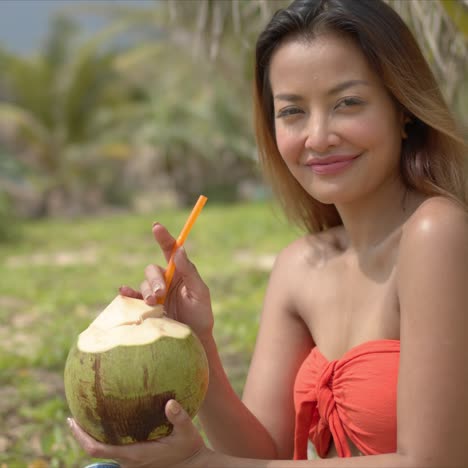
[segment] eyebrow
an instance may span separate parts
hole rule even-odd
[[[327,91],[327,95],[333,95],[352,87],[361,85],[365,86],[369,86],[371,84],[368,82],[363,80],[359,80],[348,80],[338,84],[329,90]],[[293,94],[289,94],[278,94],[274,96],[275,99],[285,101],[294,102],[298,102],[303,98],[299,95]]]
[[[351,87],[362,85],[367,86],[371,85],[370,84],[369,82],[362,80],[354,79],[356,80],[348,80],[341,83],[340,83],[332,88],[326,93],[330,95],[336,94],[345,90]]]

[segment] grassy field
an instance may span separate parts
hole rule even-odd
[[[81,467],[90,462],[71,437],[65,424],[68,413],[63,387],[63,368],[68,351],[73,341],[103,307],[112,300],[121,284],[138,286],[143,277],[143,268],[149,263],[162,263],[162,257],[151,235],[152,222],[158,220],[177,235],[183,225],[189,210],[156,212],[154,217],[135,215],[120,215],[64,221],[42,221],[25,225],[14,243],[0,245],[0,468]],[[224,364],[236,391],[241,392],[257,330],[258,318],[269,272],[276,253],[298,234],[288,226],[279,213],[268,204],[215,205],[208,202],[187,241],[186,248],[211,290],[216,321],[215,332]]]

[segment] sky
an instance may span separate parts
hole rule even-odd
[[[10,51],[26,54],[33,52],[39,47],[47,31],[49,17],[58,9],[71,5],[81,4],[88,2],[81,0],[0,0],[0,44]],[[142,5],[147,5],[153,3],[153,0],[90,0],[94,3],[102,3]],[[91,31],[96,29],[99,25],[99,21],[88,18],[84,20],[84,28]]]

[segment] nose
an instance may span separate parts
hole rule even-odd
[[[305,143],[305,148],[310,151],[316,153],[325,153],[331,147],[336,146],[339,142],[339,137],[334,131],[332,126],[328,120],[327,116],[316,116],[311,118],[306,130],[307,132]]]

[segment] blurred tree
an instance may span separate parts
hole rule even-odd
[[[195,63],[186,49],[178,50],[176,61],[174,57],[175,51],[162,42],[153,46],[151,64],[135,66],[132,55],[142,52],[139,48],[121,56],[118,65],[119,71],[132,81],[132,86],[141,86],[140,91],[145,97],[142,104],[132,117],[135,124],[134,139],[138,146],[154,148],[152,164],[143,165],[141,160],[135,159],[133,166],[140,166],[139,177],[133,183],[143,191],[156,186],[159,192],[163,187],[174,189],[180,203],[191,205],[195,197],[201,192],[206,193],[212,200],[231,201],[237,198],[237,187],[239,180],[255,177],[255,146],[250,119],[249,107],[245,98],[236,99],[225,80],[220,77],[212,64],[206,63],[201,67]]]
[[[146,102],[133,117],[134,122],[140,122],[134,133],[140,144],[154,148],[152,164],[145,164],[135,159],[135,163],[145,168],[144,172],[135,169],[132,173],[139,172],[137,185],[143,190],[149,186],[172,186],[182,203],[192,204],[194,196],[202,191],[210,195],[212,200],[228,201],[238,198],[240,181],[253,181],[257,179],[255,149],[251,120],[250,50],[239,41],[233,23],[230,37],[224,31],[222,55],[205,54],[205,46],[195,46],[199,40],[190,28],[199,6],[199,2],[187,2],[179,15],[171,2],[155,3],[151,7],[93,4],[81,7],[85,12],[104,16],[116,24],[127,24],[127,29],[118,39],[127,45],[126,50],[121,50],[117,65],[120,72],[134,86],[138,86]],[[255,5],[247,11],[258,24],[261,18],[261,10]],[[223,9],[228,3],[220,1],[221,11],[213,4],[217,15],[228,15]],[[249,32],[253,39],[260,26]],[[238,5],[249,6],[250,2],[242,2]],[[280,3],[274,0],[271,5]]]
[[[434,72],[450,105],[462,120],[463,124],[468,125],[468,0],[434,0],[430,1],[422,0],[386,0],[406,21],[413,30],[426,57],[431,65]]]
[[[117,125],[125,116],[125,109],[132,97],[130,88],[120,80],[120,76],[114,69],[115,53],[102,47],[103,41],[118,30],[118,26],[79,45],[76,40],[78,31],[74,22],[63,16],[58,16],[53,22],[46,42],[40,54],[29,57],[16,56],[6,51],[0,51],[0,66],[2,70],[0,81],[0,139],[5,149],[1,155],[4,160],[8,159],[8,171],[3,171],[0,177],[0,187],[18,202],[16,206],[30,216],[40,216],[55,212],[79,212],[98,204],[104,195],[103,191],[111,185],[115,175],[111,172],[118,169],[119,159],[128,157],[129,147],[124,141]]]

